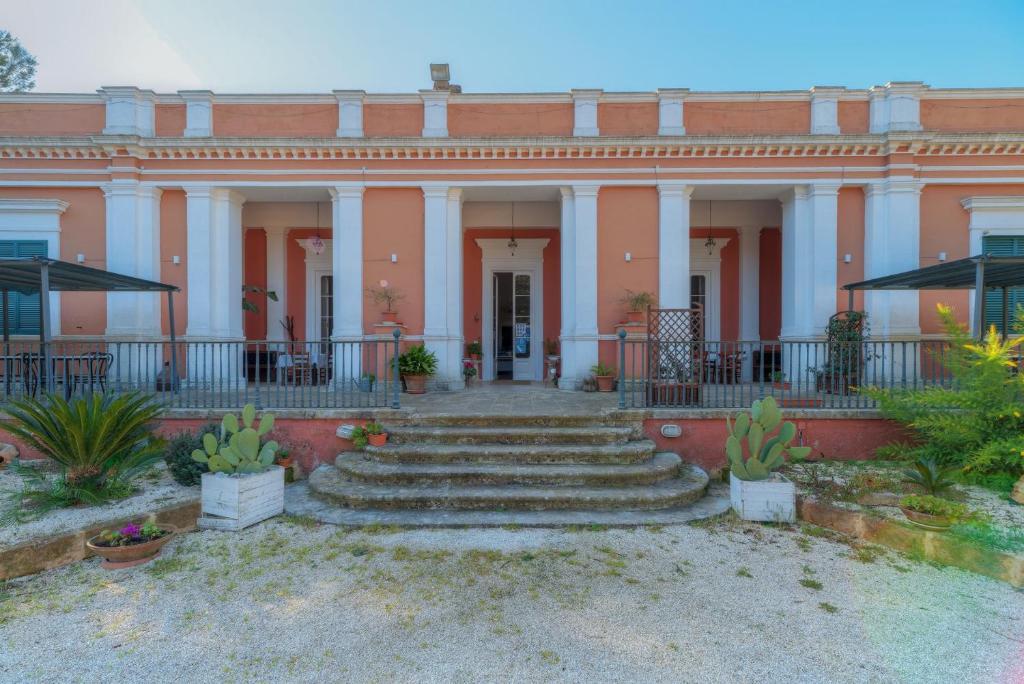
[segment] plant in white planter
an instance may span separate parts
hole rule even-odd
[[[193,450],[192,459],[208,465],[210,472],[202,474],[202,516],[198,522],[200,528],[238,530],[284,512],[284,468],[274,463],[278,445],[274,440],[261,445],[259,440],[273,429],[274,414],[265,413],[256,425],[256,408],[250,403],[242,409],[242,426],[233,414],[225,415],[222,421],[220,439],[210,432],[203,435],[203,449]]]
[[[750,414],[740,413],[733,422],[726,418],[729,435],[725,446],[730,468],[730,491],[732,507],[742,519],[756,521],[796,522],[795,489],[793,483],[778,473],[773,472],[784,464],[786,455],[792,460],[806,459],[811,447],[793,447],[789,445],[796,436],[796,429],[792,422],[782,422],[782,415],[773,397],[768,397],[753,402]],[[779,433],[771,435],[777,428]]]

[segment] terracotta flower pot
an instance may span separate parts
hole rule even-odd
[[[481,355],[477,353],[470,353],[470,358],[475,361],[479,361],[481,359]]]
[[[599,392],[612,392],[614,389],[614,376],[596,376],[595,375]]]
[[[404,375],[403,377],[405,381],[407,393],[416,395],[426,393],[426,384],[428,376],[424,375]]]
[[[791,383],[787,381],[774,381],[770,384],[773,388],[783,390],[791,390]]]
[[[641,310],[637,311],[627,311],[626,316],[626,322],[635,324],[644,323],[646,322],[646,312]]]
[[[288,468],[292,466],[294,461],[293,457],[289,456],[284,458],[278,458],[276,464],[284,468]]]
[[[382,322],[391,323],[398,323],[397,312],[387,311],[381,312]]]
[[[934,515],[912,510],[904,507],[899,507],[910,522],[922,528],[934,530],[945,530],[951,527],[952,523],[951,519],[947,517]]]
[[[386,444],[387,438],[387,433],[383,433],[381,434],[368,434],[367,437],[368,445],[376,447],[382,447]]]
[[[126,546],[102,546],[95,544],[99,540],[100,534],[90,538],[86,543],[87,548],[104,559],[100,566],[106,569],[111,570],[131,567],[148,562],[159,556],[162,547],[177,534],[177,529],[172,526],[162,524],[158,526],[169,533],[159,538],[138,544]]]

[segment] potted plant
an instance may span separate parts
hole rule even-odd
[[[466,345],[468,357],[474,360],[480,360],[482,353],[482,346],[479,340],[475,340]]]
[[[367,293],[373,300],[376,304],[385,306],[385,310],[381,312],[382,322],[396,324],[397,322],[397,312],[393,307],[404,298],[404,294],[389,284],[387,280],[381,280],[377,287],[372,287],[367,289]]]
[[[117,530],[105,530],[86,541],[87,548],[104,559],[100,567],[110,570],[130,567],[148,562],[159,555],[162,547],[173,538],[177,529],[168,525],[158,525],[151,519],[142,524],[129,523]]]
[[[349,439],[350,437],[354,448],[359,451],[365,450],[369,443],[368,434],[364,426],[357,426],[352,429]]]
[[[591,372],[596,380],[598,392],[612,392],[614,389],[615,373],[615,369],[601,362],[591,367]]]
[[[422,344],[411,347],[399,356],[399,369],[406,386],[407,394],[424,394],[426,390],[426,382],[428,378],[436,373],[438,361],[436,355]]]
[[[967,507],[963,504],[953,502],[931,495],[911,495],[901,498],[898,505],[906,518],[913,524],[923,528],[934,530],[946,530],[953,524],[967,515]]]
[[[844,311],[831,316],[826,327],[826,351],[824,364],[820,367],[810,369],[815,375],[816,392],[846,396],[851,394],[860,381],[863,362],[868,359],[863,344],[867,336],[867,317],[864,312],[854,311]]]
[[[780,370],[776,370],[771,375],[771,383],[773,388],[784,390],[791,390],[791,383],[785,380],[786,376],[785,373]]]
[[[202,474],[201,494],[202,516],[198,521],[201,528],[239,530],[283,512],[284,504],[284,468],[274,463],[279,444],[273,440],[261,445],[261,438],[273,430],[274,414],[265,413],[256,425],[255,405],[247,404],[243,409],[241,422],[232,414],[224,415],[219,438],[208,432],[203,437],[203,449],[194,450],[192,456],[195,460],[208,465],[210,472]]]
[[[637,292],[627,289],[625,295],[621,301],[627,308],[627,322],[637,324],[645,322],[647,309],[655,304],[655,296],[653,293],[644,291]]]
[[[806,458],[811,451],[809,447],[794,447],[789,445],[796,436],[796,428],[792,422],[782,422],[782,414],[772,396],[753,402],[750,413],[740,413],[733,422],[727,418],[728,437],[725,448],[730,470],[730,495],[732,507],[743,520],[758,521],[796,522],[795,487],[791,481],[775,471],[785,463],[785,457],[795,460]],[[772,436],[777,427],[779,432]]]
[[[381,424],[374,421],[372,421],[363,426],[369,446],[382,447],[385,445],[388,436]]]
[[[376,377],[374,373],[364,373],[356,382],[359,392],[368,393],[372,392],[376,382]]]
[[[477,376],[477,370],[474,362],[470,360],[463,361],[463,374],[465,382],[468,383],[475,377]]]
[[[657,375],[651,382],[651,397],[654,404],[663,406],[694,405],[701,405],[701,385],[694,378],[699,376],[695,371],[695,363],[692,357],[684,353],[677,358],[669,358],[662,360],[658,367]]]

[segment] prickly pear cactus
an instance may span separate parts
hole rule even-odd
[[[264,471],[272,465],[279,446],[276,441],[269,441],[261,447],[260,438],[270,432],[274,425],[274,415],[269,413],[264,414],[255,427],[256,411],[254,405],[248,404],[243,408],[241,425],[234,414],[226,414],[222,420],[220,440],[210,432],[203,436],[203,449],[195,449],[192,454],[193,460],[207,464],[211,472],[238,473],[256,473]]]
[[[811,451],[810,447],[794,447],[789,445],[796,436],[796,427],[790,422],[782,422],[782,414],[772,396],[753,402],[750,413],[740,413],[733,422],[727,418],[728,437],[725,448],[731,471],[738,478],[744,480],[763,480],[768,478],[772,471],[782,466],[787,456],[792,460],[799,460],[807,457]],[[770,435],[778,427],[778,434]],[[745,455],[744,438],[747,446]]]

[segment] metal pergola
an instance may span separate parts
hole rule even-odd
[[[985,305],[985,292],[992,290],[1002,290],[1002,324],[1003,336],[1007,334],[1009,318],[1007,289],[1014,287],[1024,287],[1024,256],[998,256],[983,254],[891,275],[849,284],[842,286],[849,294],[849,308],[853,310],[853,298],[855,290],[938,290],[975,289],[974,330],[978,337],[984,336]]]
[[[175,286],[39,256],[27,258],[0,259],[0,295],[2,299],[2,337],[5,355],[9,355],[10,332],[9,317],[9,292],[31,295],[36,293],[40,294],[40,352],[43,359],[43,369],[50,369],[50,352],[51,330],[49,292],[76,291],[129,292],[167,292],[171,350],[170,361],[172,378],[177,378],[173,293],[181,289]],[[46,370],[47,389],[52,391],[52,374]]]

